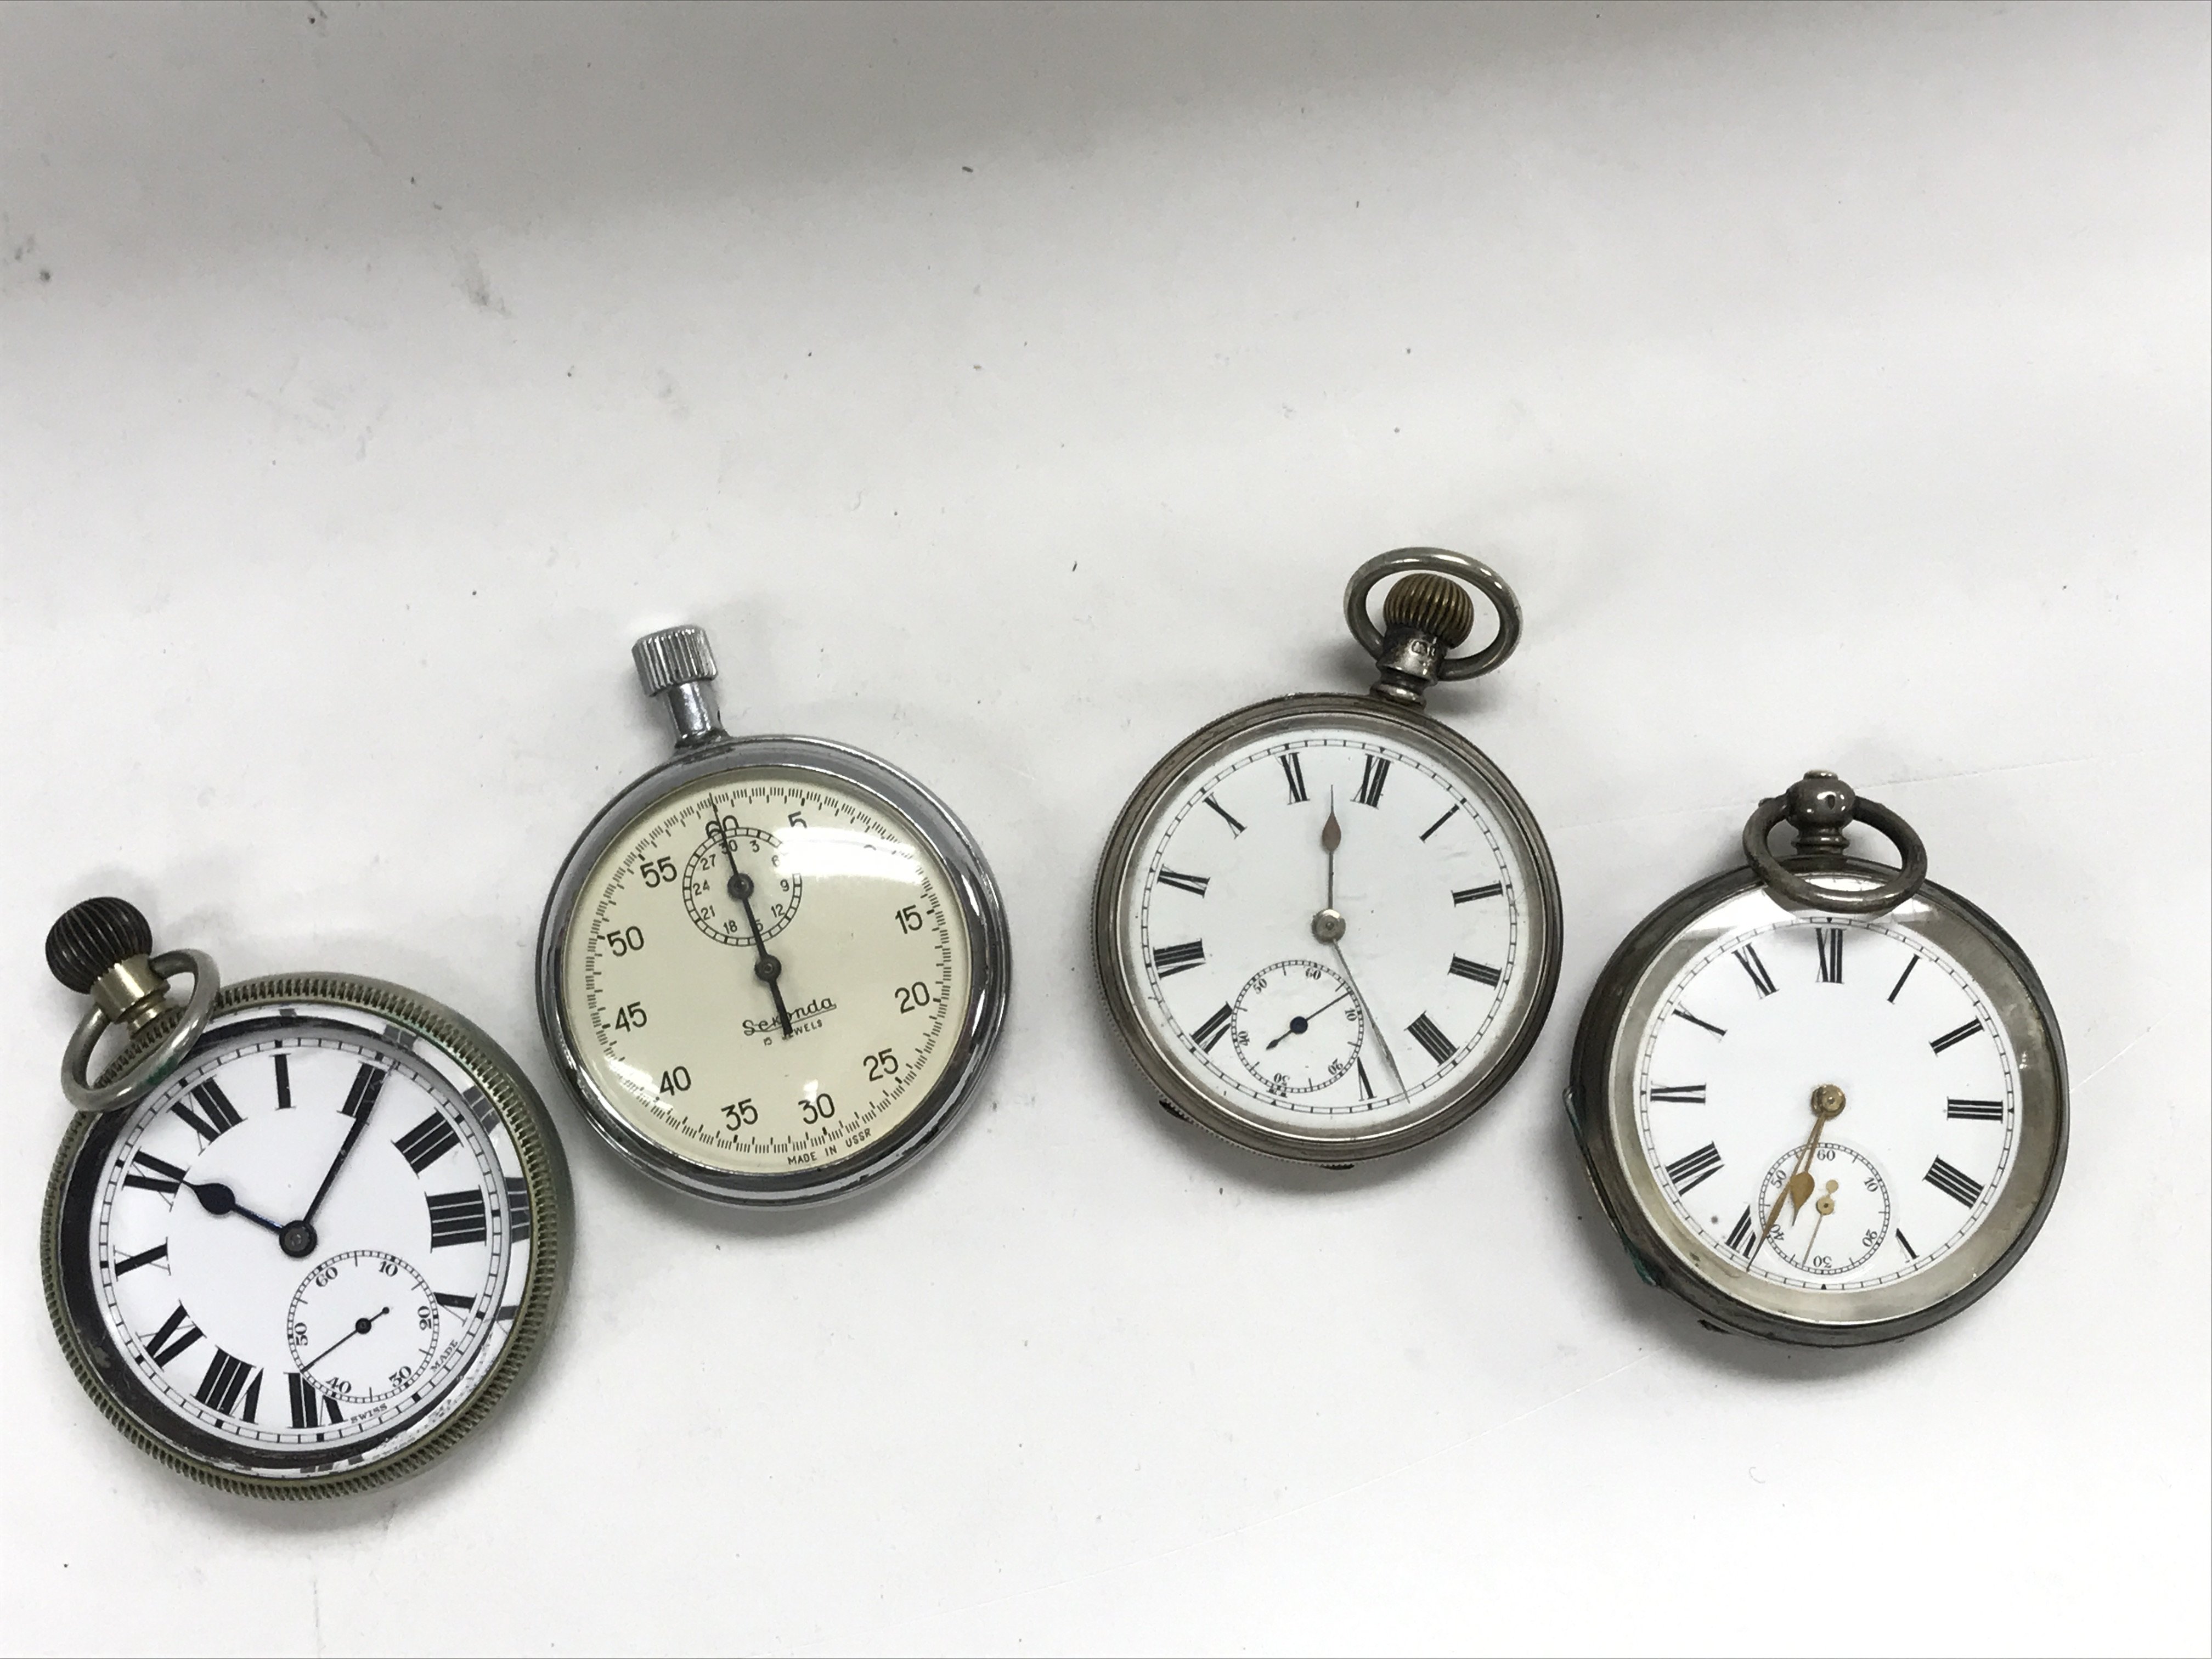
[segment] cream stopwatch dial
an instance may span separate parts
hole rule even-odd
[[[541,1108],[489,1040],[428,1000],[371,981],[314,975],[247,981],[200,1001],[176,1032],[191,1044],[163,1075],[141,1067],[136,1097],[82,1121],[57,1164],[46,1217],[49,1282],[63,1342],[95,1399],[140,1444],[205,1480],[264,1495],[316,1495],[360,1489],[419,1468],[483,1417],[529,1361],[558,1298],[567,1234],[565,1171]],[[135,996],[155,982],[143,945],[102,968],[87,967],[86,938],[129,935],[136,913],[115,900],[94,900],[56,926],[67,983]],[[155,993],[141,1013],[174,1022]]]
[[[605,811],[573,853],[550,903],[540,959],[540,997],[550,1036],[596,1128],[647,1171],[698,1193],[733,1201],[793,1202],[844,1192],[895,1167],[944,1128],[971,1086],[1002,1015],[1006,972],[1003,915],[981,856],[935,798],[883,763],[834,745],[799,738],[730,738],[710,725]],[[674,629],[641,642],[638,661],[648,690],[670,696],[679,720],[700,708],[713,668],[697,629]]]
[[[1836,1345],[1900,1336],[1954,1313],[1995,1283],[2027,1245],[2054,1195],[2066,1139],[2063,1052],[2046,997],[2018,947],[1979,910],[1924,879],[1925,859],[1908,826],[1826,774],[1814,774],[1756,815],[1747,835],[1754,866],[1680,894],[1625,942],[1594,994],[1577,1044],[1571,1103],[1590,1170],[1640,1269],[1725,1324],[1784,1340]],[[1907,871],[1887,871],[1842,857],[1842,826],[1856,815],[1906,848]],[[1765,836],[1784,815],[1798,828],[1800,855],[1785,866],[1765,852]]]
[[[1385,599],[1387,633],[1370,641],[1383,676],[1370,696],[1294,696],[1238,712],[1200,732],[1158,764],[1126,805],[1102,862],[1094,908],[1094,945],[1109,1005],[1132,1051],[1171,1109],[1255,1151],[1335,1164],[1401,1149],[1442,1132],[1490,1097],[1524,1056],[1547,1010],[1558,969],[1559,893],[1541,834],[1516,792],[1480,750],[1418,711],[1421,690],[1471,628],[1474,603],[1450,577],[1476,584],[1498,604],[1508,648],[1516,628],[1510,592],[1483,565],[1437,550],[1414,550],[1372,561],[1354,578],[1348,606],[1358,633],[1367,592],[1382,575],[1413,570]],[[1504,654],[1495,644],[1480,656],[1491,666]]]

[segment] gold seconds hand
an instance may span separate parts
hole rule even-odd
[[[1813,1090],[1809,1102],[1815,1118],[1812,1133],[1800,1152],[1791,1176],[1773,1203],[1747,1256],[1744,1268],[1748,1271],[1774,1224],[1784,1200],[1794,1200],[1792,1212],[1794,1220],[1815,1186],[1808,1168],[1827,1121],[1841,1113],[1847,1103],[1843,1091],[1832,1085],[1824,1084]]]

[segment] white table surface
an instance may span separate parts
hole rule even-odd
[[[2197,1650],[2208,1633],[2208,15],[2204,8],[550,10],[325,4],[0,12],[0,484],[4,484],[5,1057],[15,1139],[0,1169],[0,1571],[9,1651]],[[78,896],[116,890],[235,975],[331,965],[412,983],[488,1025],[556,1093],[531,1015],[531,946],[546,885],[586,816],[665,744],[625,654],[635,631],[684,617],[714,629],[732,726],[823,734],[888,755],[951,799],[994,859],[1017,929],[1015,1014],[984,1098],[912,1176],[851,1206],[770,1219],[708,1212],[618,1168],[559,1102],[580,1216],[576,1273],[546,1364],[486,1433],[411,1486],[314,1509],[225,1499],[164,1473],[108,1429],[71,1380],[41,1305],[32,1243],[62,1105],[51,1078],[76,1006],[39,960],[47,922]],[[1811,764],[1834,767],[1919,827],[1937,876],[2002,919],[2041,968],[2064,1024],[2078,1115],[2057,1209],[2012,1278],[1952,1325],[1884,1352],[1812,1354],[1711,1334],[1633,1278],[1583,1185],[1558,1100],[1574,1022],[1612,945],[1668,894],[1731,863],[1747,810]],[[1432,705],[1502,763],[1549,831],[1568,907],[1559,1000],[1526,1069],[1475,1121],[1427,1151],[1346,1176],[1266,1166],[1171,1123],[1124,1061],[1092,992],[1085,902],[1104,830],[1149,763],[1205,720],[1267,694],[1364,685],[1337,605],[1353,563],[1413,541],[1485,551],[1519,588],[1528,629],[1507,668]]]

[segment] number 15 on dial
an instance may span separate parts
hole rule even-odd
[[[703,631],[678,627],[639,640],[633,653],[645,691],[665,700],[678,727],[677,753],[604,807],[569,854],[550,898],[540,936],[538,999],[546,1036],[592,1127],[614,1148],[653,1176],[711,1199],[760,1206],[842,1196],[904,1165],[948,1128],[976,1083],[1004,1020],[1011,956],[1004,909],[983,855],[947,808],[918,783],[872,757],[816,738],[731,737],[720,727],[711,687],[716,668]]]

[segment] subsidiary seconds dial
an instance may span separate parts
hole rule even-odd
[[[836,1162],[896,1131],[944,1068],[968,997],[968,941],[943,868],[896,811],[827,778],[779,769],[749,769],[718,775],[662,800],[608,849],[584,884],[583,927],[570,934],[562,996],[585,1040],[584,1066],[641,1132],[685,1158],[731,1171],[777,1176]]]

